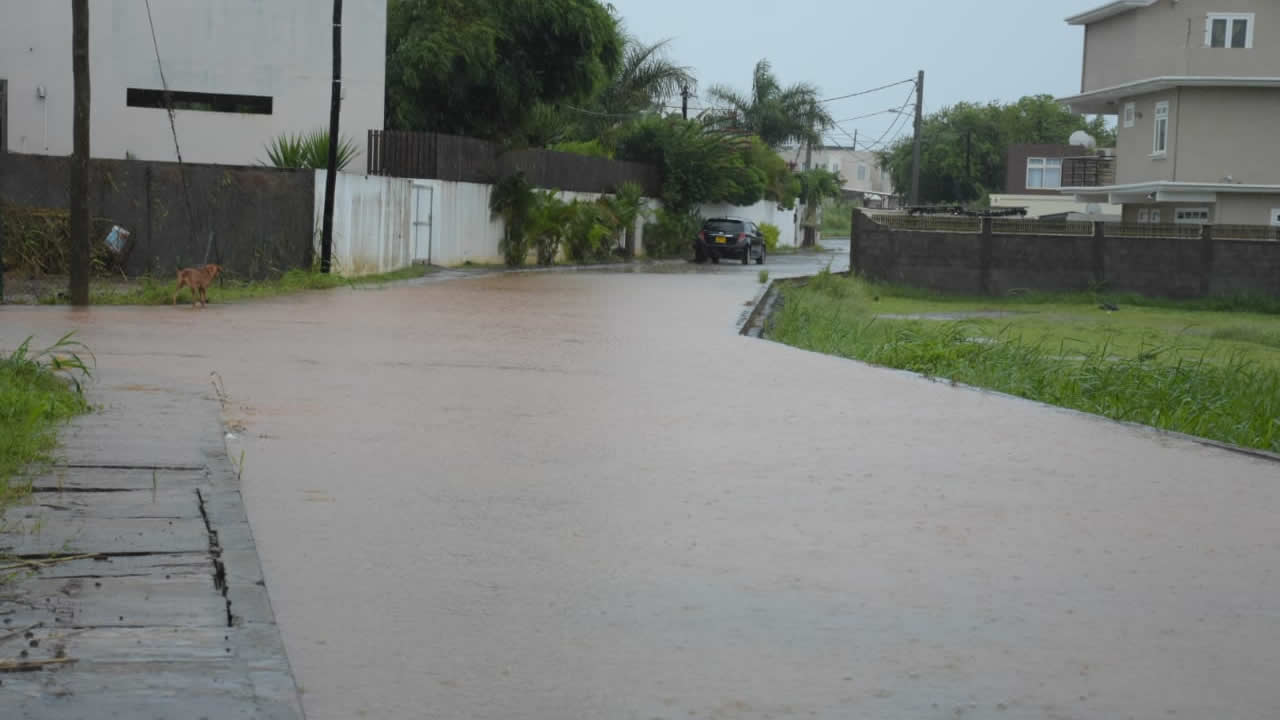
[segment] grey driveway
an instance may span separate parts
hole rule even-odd
[[[737,336],[732,325],[758,289],[754,268],[725,265],[690,272],[518,274],[373,290],[336,292],[194,312],[189,309],[0,309],[0,344],[77,327],[98,355],[103,383],[125,368],[147,371],[158,386],[205,387],[216,370],[232,396],[233,458],[244,452],[244,492],[278,617],[310,718],[913,718],[1274,718],[1280,715],[1280,575],[1280,466],[1151,432]],[[822,259],[794,258],[770,264],[773,273],[812,271]]]

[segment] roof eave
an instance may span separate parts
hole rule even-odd
[[[1067,18],[1066,23],[1073,25],[1086,25],[1098,22],[1137,9],[1153,5],[1159,0],[1117,0]]]

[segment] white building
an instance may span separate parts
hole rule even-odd
[[[875,152],[832,146],[815,146],[812,150],[811,167],[822,168],[839,173],[845,181],[843,187],[846,197],[861,196],[868,207],[882,208],[891,206],[895,193],[890,172],[880,166]],[[780,148],[780,155],[796,170],[803,169],[806,154],[803,146],[797,147],[793,146]]]
[[[267,142],[284,133],[302,133],[328,127],[332,64],[332,4],[314,0],[153,0],[150,7],[164,75],[177,107],[176,126],[185,162],[249,165],[265,161]],[[92,103],[91,152],[94,157],[171,161],[176,157],[145,0],[95,0],[89,3]],[[71,3],[64,0],[0,0],[0,151],[68,156],[72,151],[73,100]],[[387,0],[347,0],[344,9],[343,46],[344,97],[340,134],[358,147],[361,154],[346,169],[363,173],[367,130],[383,128]]]

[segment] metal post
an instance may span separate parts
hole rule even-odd
[[[70,165],[70,275],[69,289],[72,305],[81,307],[89,305],[90,217],[88,202],[90,145],[90,107],[91,97],[90,74],[90,24],[88,0],[72,0],[73,64],[74,105],[73,110],[73,153]]]
[[[691,92],[688,85],[684,84],[681,91],[682,103],[682,118],[688,120],[688,102]]]
[[[331,104],[328,160],[326,178],[325,199],[322,232],[321,272],[326,274],[331,271],[334,209],[336,184],[338,146],[340,129],[341,85],[341,46],[342,0],[334,0],[333,35],[333,79],[331,93]]]
[[[911,204],[914,206],[919,204],[919,187],[921,156],[921,139],[923,116],[923,95],[925,74],[922,69],[918,74],[916,85],[916,101],[914,131],[912,176],[911,191]]]

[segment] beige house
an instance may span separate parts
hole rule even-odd
[[[1067,19],[1068,23],[1085,27],[1081,94],[1061,99],[1075,113],[1116,115],[1118,136],[1115,158],[1097,158],[1104,171],[1079,175],[1100,179],[1063,185],[1063,190],[1082,202],[1122,204],[1125,222],[1280,225],[1280,144],[1275,141],[1276,118],[1280,117],[1280,3],[1275,0],[1117,0]]]
[[[895,194],[889,170],[880,168],[875,152],[834,146],[813,146],[811,158],[811,167],[822,168],[839,173],[844,180],[843,190],[846,197],[861,196],[868,207],[885,208],[894,206]],[[793,147],[782,147],[780,154],[795,170],[804,168],[805,148]]]

